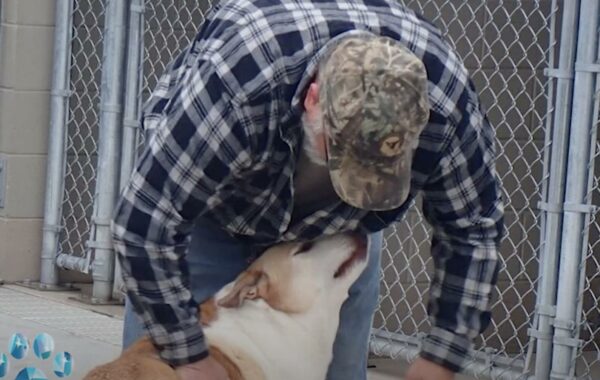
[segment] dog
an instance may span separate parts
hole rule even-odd
[[[324,380],[333,355],[333,345],[338,327],[341,307],[348,296],[348,291],[367,265],[367,237],[359,234],[339,234],[309,242],[285,243],[274,246],[268,249],[233,281],[225,286],[200,306],[199,317],[211,355],[225,368],[231,380]],[[150,339],[146,337],[139,340],[126,350],[114,361],[95,368],[83,380],[179,380],[175,370],[160,359]]]

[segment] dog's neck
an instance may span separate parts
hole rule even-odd
[[[241,307],[233,309],[218,307],[216,319],[204,329],[208,342],[217,346],[239,367],[247,380],[259,379],[264,380],[287,380],[324,379],[329,364],[332,358],[332,349],[339,322],[339,314],[342,303],[346,297],[329,294],[318,298],[308,312],[296,314],[290,314],[275,310],[262,299],[245,301]],[[272,377],[265,378],[263,374],[258,374],[253,378],[253,374],[260,372],[259,368]],[[216,295],[217,301],[221,293]],[[262,342],[258,346],[255,342]]]

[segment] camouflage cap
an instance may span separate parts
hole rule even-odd
[[[375,37],[354,36],[345,38],[334,47],[321,66],[319,74],[320,92],[325,128],[327,134],[328,164],[333,187],[342,199],[355,207],[371,210],[386,210],[398,207],[407,199],[410,188],[412,157],[418,143],[418,137],[429,119],[428,82],[425,67],[421,60],[398,42],[386,37]]]

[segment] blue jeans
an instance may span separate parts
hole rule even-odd
[[[366,372],[368,353],[368,344],[373,315],[378,302],[379,288],[379,273],[382,242],[382,232],[369,235],[369,261],[365,270],[350,289],[348,298],[341,308],[340,323],[334,345],[333,358],[328,371],[327,380],[366,380]],[[249,266],[252,257],[263,250],[238,241],[220,229],[205,223],[197,223],[192,234],[192,240],[187,259],[190,271],[192,291],[196,301],[200,303],[211,296],[226,284],[233,280]],[[123,341],[123,348],[127,347],[144,334],[143,327],[129,302],[126,301]]]

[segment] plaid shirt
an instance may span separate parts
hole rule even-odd
[[[503,208],[494,163],[494,134],[479,106],[478,98],[463,64],[432,24],[391,0],[327,0],[317,1],[289,0],[225,0],[211,10],[192,44],[171,63],[144,109],[143,128],[153,134],[119,202],[112,225],[115,247],[121,261],[128,293],[163,358],[175,366],[199,360],[208,354],[197,316],[184,259],[194,218],[201,217],[212,221],[236,236],[256,245],[299,239],[309,239],[346,230],[376,232],[401,219],[418,192],[423,194],[423,212],[433,229],[431,252],[435,263],[428,308],[433,327],[422,343],[421,356],[455,370],[461,369],[472,341],[490,322],[490,300],[498,268],[498,246],[502,233]],[[376,212],[356,209],[339,200],[297,221],[291,222],[293,202],[293,175],[302,137],[301,123],[303,91],[314,77],[317,62],[332,40],[356,31],[367,31],[397,39],[422,59],[428,72],[431,119],[421,136],[412,167],[411,195],[405,205],[392,211]]]

